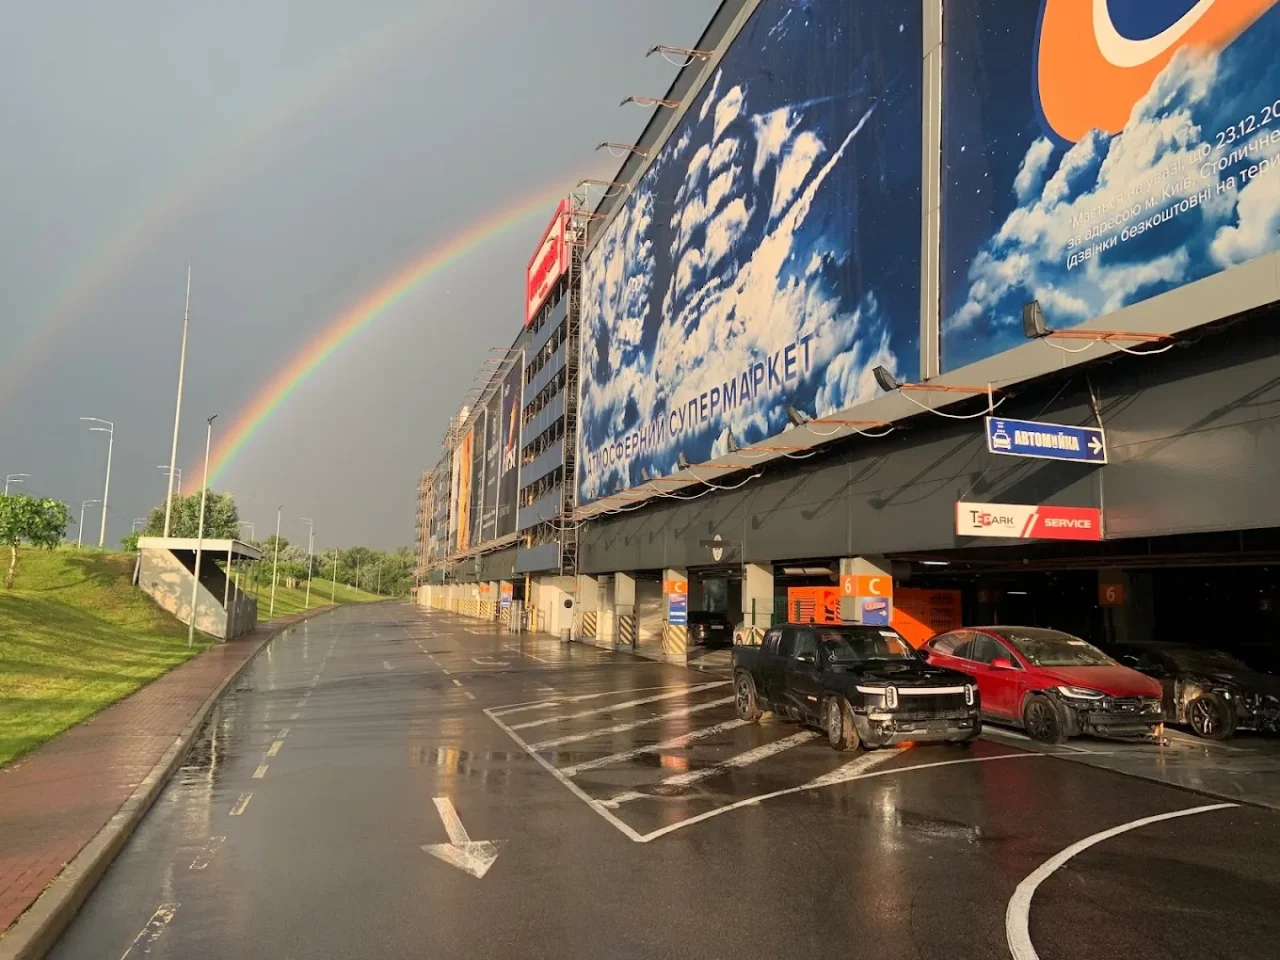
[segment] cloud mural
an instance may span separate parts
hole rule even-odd
[[[918,371],[920,198],[920,4],[914,0],[868,3],[833,0],[764,0],[663,150],[585,261],[578,503],[583,504],[674,470],[681,452],[694,464],[724,453],[731,440],[749,445],[786,430],[788,404],[822,417],[875,394],[871,368],[880,363],[910,378]]]
[[[1280,8],[1270,8],[1224,47],[1175,45],[1145,91],[1129,107],[1127,122],[1115,134],[1093,127],[1072,144],[1036,118],[1033,91],[1035,11],[1010,16],[1001,0],[953,0],[947,6],[948,24],[969,23],[950,38],[944,120],[943,364],[947,371],[1024,343],[1020,316],[1024,303],[1038,299],[1051,327],[1068,328],[1244,262],[1280,246],[1280,60],[1273,55],[1280,36]]]

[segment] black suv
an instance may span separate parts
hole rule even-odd
[[[907,741],[940,741],[969,744],[981,734],[979,694],[972,679],[961,673],[927,664],[901,635],[889,627],[858,625],[786,624],[768,630],[760,646],[735,645],[733,652],[735,707],[740,720],[755,721],[764,709],[824,729],[833,748],[840,750],[880,746]]]

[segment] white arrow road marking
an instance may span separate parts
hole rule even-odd
[[[498,853],[497,845],[490,841],[472,841],[469,836],[450,800],[445,797],[435,797],[434,801],[450,839],[449,844],[428,844],[420,847],[426,852],[478,878],[482,878],[496,860]]]
[[[1237,807],[1235,803],[1220,803],[1184,809],[1138,819],[1100,832],[1075,843],[1049,859],[1019,884],[1007,907],[1006,916],[1006,939],[1014,960],[1039,960],[1039,956],[1031,942],[1029,932],[1029,914],[1032,898],[1041,883],[1073,857],[1103,840],[1150,824],[1197,814]]]

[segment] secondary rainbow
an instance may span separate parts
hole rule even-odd
[[[495,212],[455,235],[432,246],[338,316],[276,373],[245,408],[238,413],[230,430],[223,432],[211,454],[210,483],[214,483],[276,411],[306,380],[354,336],[384,315],[438,273],[526,219],[541,215],[550,218],[558,201],[568,192],[564,185],[543,188],[512,205]],[[199,488],[200,470],[192,469],[183,475],[192,479],[183,485],[189,490]],[[519,316],[520,297],[513,298],[513,316]]]

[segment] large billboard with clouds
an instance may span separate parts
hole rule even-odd
[[[921,114],[921,5],[919,0],[764,0],[587,259],[583,274],[583,349],[579,466],[579,504],[674,471],[681,452],[694,464],[727,452],[731,439],[744,446],[780,434],[787,426],[787,405],[821,417],[875,395],[872,368],[881,364],[910,380],[918,373]]]
[[[942,361],[948,371],[1023,343],[1022,305],[1038,299],[1051,328],[1067,328],[1248,261],[1280,246],[1280,15],[1275,0],[946,0],[945,9]]]

